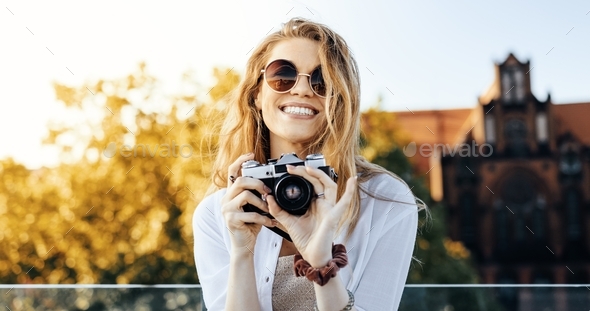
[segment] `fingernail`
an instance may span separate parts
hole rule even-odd
[[[294,169],[295,167],[295,166],[288,164],[285,166],[289,169]]]
[[[265,185],[264,186],[264,192],[265,190],[266,194],[270,194],[272,191],[270,188]]]

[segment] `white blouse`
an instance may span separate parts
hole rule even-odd
[[[409,188],[401,182],[388,175],[380,174],[360,186],[379,196],[388,198],[399,202],[391,202],[376,199],[360,191],[361,205],[360,218],[350,238],[345,242],[346,228],[334,242],[344,244],[348,252],[348,265],[340,270],[338,275],[346,286],[354,295],[356,308],[361,311],[397,310],[401,298],[411,261],[417,232],[418,216],[416,201]],[[197,207],[193,219],[195,261],[206,307],[212,311],[224,310],[227,292],[231,244],[221,211],[221,200],[227,189],[221,189],[204,199]],[[275,271],[283,238],[264,227],[257,236],[254,252],[254,263],[258,298],[263,311],[272,311],[272,293]]]

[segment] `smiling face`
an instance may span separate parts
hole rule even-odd
[[[324,111],[325,99],[315,94],[310,87],[308,76],[301,75],[295,86],[289,91],[285,93],[278,93],[271,89],[264,79],[261,80],[255,103],[258,110],[262,111],[263,120],[270,132],[271,158],[277,158],[283,153],[295,152],[301,158],[306,156],[307,146],[320,132],[325,122]],[[320,60],[318,55],[319,47],[318,43],[309,39],[301,38],[290,38],[277,43],[271,51],[266,64],[278,59],[284,59],[293,63],[300,74],[309,74],[320,65]]]

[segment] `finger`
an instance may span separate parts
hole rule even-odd
[[[355,192],[355,190],[357,187],[357,178],[356,176],[354,177],[350,177],[347,181],[346,188],[344,193],[338,202],[335,207],[335,209],[339,209],[343,210],[347,208],[352,200]]]
[[[281,208],[277,203],[273,196],[269,195],[270,196],[267,196],[266,200],[268,207],[269,212],[276,220],[282,224],[288,229],[289,225],[293,220],[297,218],[297,217],[290,214]]]
[[[241,175],[240,174],[241,168],[242,163],[248,160],[252,160],[254,158],[254,154],[252,153],[248,153],[242,155],[236,159],[233,163],[229,165],[228,170],[228,188],[232,183],[230,179],[230,176],[236,178]]]
[[[240,194],[245,191],[250,192],[249,190],[253,190],[257,192],[261,195],[269,194],[272,190],[266,186],[261,180],[249,177],[238,177],[233,184],[228,187],[224,200],[228,201],[232,199]]]
[[[235,213],[229,218],[230,222],[237,225],[245,224],[249,225],[252,224],[265,225],[263,226],[274,227],[276,222],[267,217],[254,212],[249,212],[247,213]]]
[[[311,183],[313,187],[316,194],[323,193],[328,198],[333,201],[336,200],[336,194],[337,186],[335,182],[331,180],[325,173],[320,170],[318,170],[320,173],[325,175],[329,178],[323,182],[318,178],[310,174],[308,170],[317,170],[311,167],[299,166],[293,166],[287,165],[287,171],[291,174],[301,176]]]
[[[232,200],[230,205],[233,206],[232,210],[240,210],[241,212],[243,206],[247,204],[251,204],[259,209],[264,212],[269,212],[269,210],[266,202],[259,197],[253,193],[249,191],[244,191],[241,193]]]

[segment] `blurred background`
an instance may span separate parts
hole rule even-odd
[[[590,122],[590,43],[590,6],[582,1],[563,3],[536,1],[477,3],[462,1],[378,2],[240,1],[154,3],[105,1],[95,4],[71,2],[4,1],[0,21],[0,37],[4,43],[0,53],[0,146],[0,284],[198,284],[193,260],[191,216],[209,184],[210,155],[216,139],[210,133],[220,118],[224,95],[237,85],[252,48],[291,17],[304,17],[329,25],[347,40],[361,69],[364,156],[406,179],[415,194],[429,205],[434,220],[421,227],[415,253],[408,284],[590,284]],[[472,307],[476,301],[492,308],[516,309],[524,303],[565,306],[570,299],[590,305],[587,296],[572,298],[560,292],[522,291],[512,288],[494,299],[478,294],[448,295],[447,301]]]

